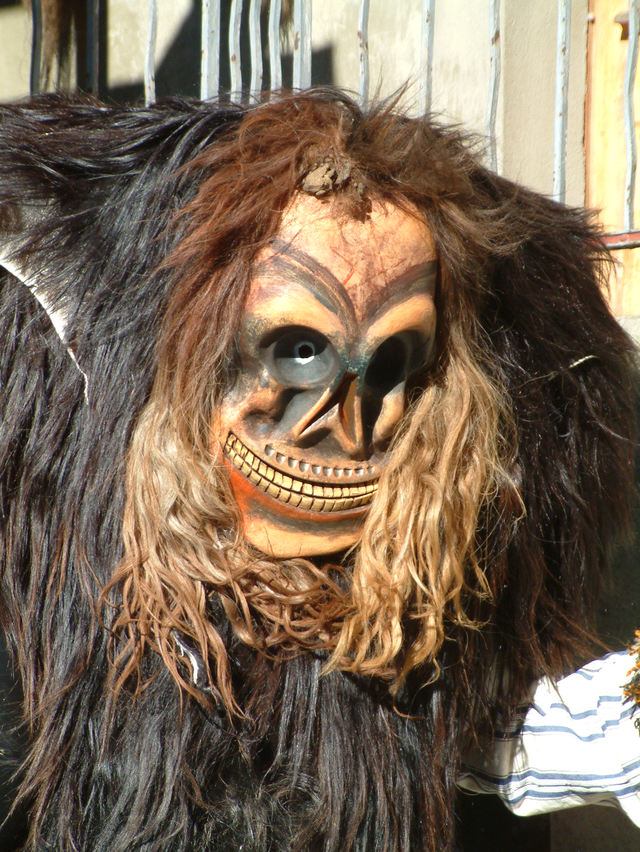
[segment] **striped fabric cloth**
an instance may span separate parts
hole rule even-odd
[[[558,682],[556,689],[547,679],[541,680],[535,690],[532,706],[513,728],[500,734],[490,755],[475,753],[465,761],[466,769],[459,781],[460,786],[470,791],[497,793],[513,812],[525,816],[585,804],[613,805],[623,810],[636,825],[640,826],[640,733],[634,722],[640,715],[637,705],[623,697],[623,687],[628,682],[633,660],[625,651],[597,660]]]

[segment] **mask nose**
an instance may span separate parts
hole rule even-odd
[[[362,393],[358,386],[361,380],[357,373],[346,372],[337,389],[325,400],[320,399],[318,403],[299,424],[296,437],[298,443],[307,445],[331,436],[337,443],[342,451],[348,457],[355,460],[361,460],[368,457],[368,450],[365,446],[362,410]]]

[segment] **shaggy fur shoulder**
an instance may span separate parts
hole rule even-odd
[[[97,601],[122,560],[125,473],[132,436],[152,394],[168,309],[176,289],[176,270],[164,262],[192,233],[189,218],[177,219],[210,175],[205,159],[250,116],[268,115],[269,105],[248,109],[174,101],[147,108],[126,108],[48,98],[0,109],[0,253],[21,276],[0,269],[0,616],[18,664],[31,739],[20,799],[32,808],[32,852],[402,852],[446,850],[452,841],[455,782],[462,753],[491,727],[496,708],[507,714],[524,698],[531,677],[563,674],[585,650],[593,605],[613,542],[626,527],[633,465],[632,345],[609,313],[601,290],[608,258],[585,214],[556,204],[486,171],[457,133],[380,110],[368,119],[342,94],[322,92],[287,98],[273,124],[306,108],[329,117],[349,156],[361,158],[363,187],[404,200],[423,212],[437,244],[440,265],[438,382],[447,382],[451,340],[457,334],[473,334],[476,362],[506,403],[516,435],[505,476],[517,487],[522,503],[503,502],[500,482],[484,499],[477,520],[476,574],[468,577],[467,622],[445,607],[445,638],[437,658],[411,670],[395,696],[384,679],[336,670],[321,676],[325,650],[252,649],[230,622],[230,597],[205,587],[206,612],[227,654],[236,715],[216,701],[215,683],[195,681],[190,637],[181,637],[175,667],[194,690],[186,692],[162,660],[152,634],[130,634],[144,645],[140,668],[115,697],[113,656],[124,636],[112,636],[113,611],[126,604],[125,588],[101,608]],[[264,189],[263,160],[277,167],[290,195],[300,189],[303,167],[280,161],[276,130],[265,148],[256,129],[250,158],[238,148],[238,161]],[[225,249],[230,256],[253,246],[264,220],[279,215],[276,203],[230,233]],[[404,654],[419,630],[409,612],[402,622]],[[66,319],[62,340],[42,302]],[[192,262],[215,264],[191,239]],[[243,199],[226,201],[230,219]],[[260,614],[252,609],[247,620],[259,629]]]

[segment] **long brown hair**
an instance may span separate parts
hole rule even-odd
[[[508,549],[525,511],[518,460],[518,432],[511,401],[479,314],[488,303],[492,260],[516,255],[536,227],[535,216],[554,217],[553,205],[536,199],[530,221],[519,215],[518,202],[534,198],[522,190],[497,204],[492,196],[501,182],[480,170],[457,136],[423,121],[410,121],[387,104],[363,116],[349,101],[312,95],[289,98],[249,111],[235,128],[189,164],[189,172],[199,176],[198,192],[173,223],[182,230],[180,241],[165,263],[175,272],[176,282],[159,343],[156,381],[129,448],[124,529],[125,555],[109,587],[122,588],[122,605],[112,629],[129,637],[119,656],[121,683],[138,665],[149,642],[185,689],[194,690],[176,663],[176,632],[194,642],[205,661],[216,661],[211,681],[233,709],[225,647],[207,610],[212,595],[218,595],[241,640],[260,649],[326,648],[332,653],[325,668],[389,677],[396,689],[411,668],[437,663],[437,654],[452,623],[474,630],[490,621],[495,591],[493,577],[508,573]],[[311,168],[321,162],[347,163],[350,179],[334,191],[328,203],[347,204],[357,216],[373,197],[419,212],[435,236],[440,258],[438,360],[418,389],[391,452],[390,463],[368,515],[360,546],[339,566],[319,568],[309,561],[295,560],[282,564],[250,549],[242,539],[224,473],[211,451],[210,423],[217,400],[228,382],[236,335],[256,253],[276,236],[281,216]],[[541,671],[550,665],[538,637],[529,652]],[[564,659],[561,645],[554,658]],[[536,571],[547,571],[541,559]]]

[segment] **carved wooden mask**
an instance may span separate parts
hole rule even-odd
[[[334,553],[356,543],[387,458],[386,452],[405,412],[405,389],[408,378],[425,365],[433,352],[436,318],[434,299],[437,265],[434,241],[423,222],[386,203],[374,203],[370,215],[363,221],[335,214],[330,203],[299,195],[286,212],[277,239],[258,256],[241,332],[239,368],[235,383],[224,398],[213,425],[214,440],[221,448],[230,473],[231,487],[242,514],[246,539],[258,548],[280,558]]]

